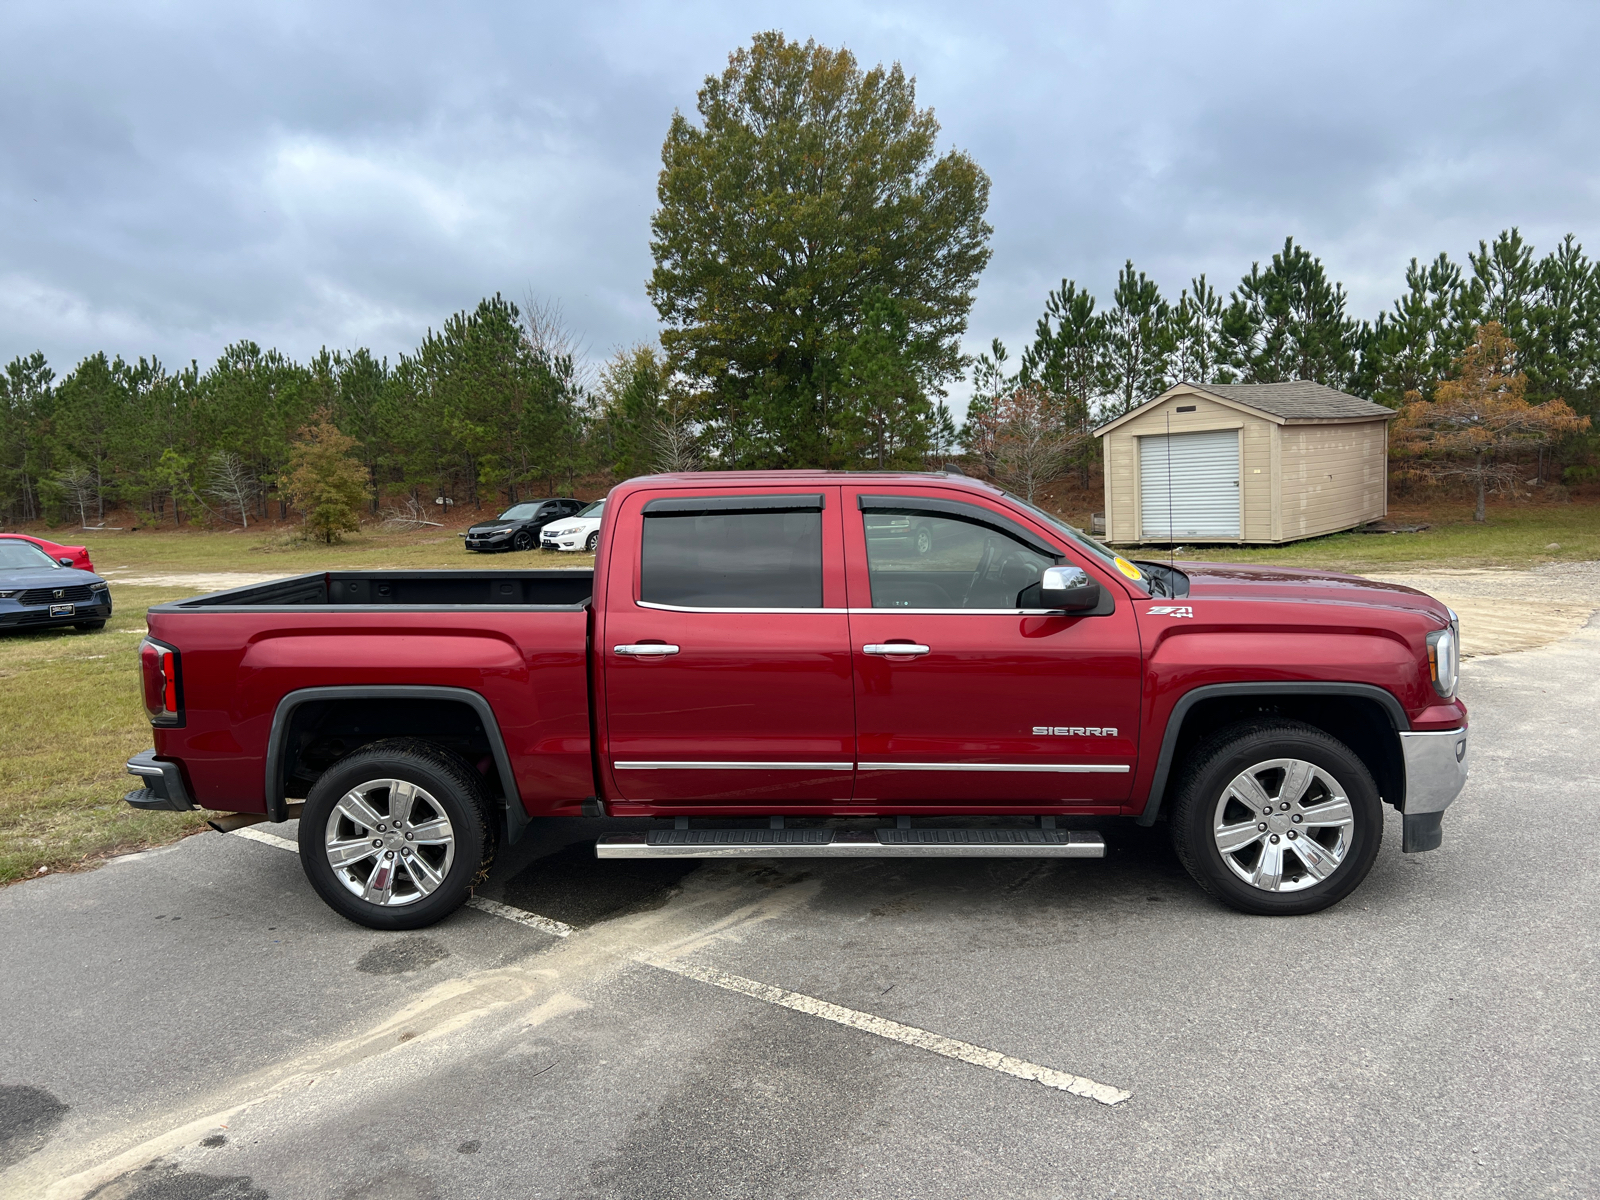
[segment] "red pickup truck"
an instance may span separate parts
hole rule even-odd
[[[1360,884],[1380,849],[1383,801],[1402,812],[1404,852],[1436,848],[1442,815],[1467,778],[1467,716],[1456,694],[1460,639],[1454,613],[1427,595],[1354,577],[1265,567],[1128,561],[1027,502],[960,475],[776,472],[667,475],[628,481],[610,493],[594,570],[326,572],[156,606],[139,655],[155,746],[128,763],[146,785],[127,798],[139,808],[212,809],[279,822],[298,816],[302,862],[313,887],[342,915],[377,928],[418,928],[452,912],[484,877],[497,847],[546,817],[635,818],[638,829],[600,837],[599,856],[1101,856],[1111,818],[1167,822],[1178,856],[1203,889],[1243,912],[1298,915],[1332,905]]]

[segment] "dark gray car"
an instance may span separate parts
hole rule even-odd
[[[475,524],[465,534],[467,550],[482,552],[505,550],[530,550],[539,546],[539,532],[550,522],[573,515],[585,506],[582,502],[568,497],[515,504],[494,520]]]
[[[102,629],[113,610],[108,584],[98,575],[66,565],[70,560],[56,561],[32,543],[13,539],[0,539],[0,629],[71,624],[82,630]]]

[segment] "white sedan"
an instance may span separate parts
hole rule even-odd
[[[540,532],[540,549],[549,550],[578,551],[594,553],[598,545],[600,527],[605,501],[601,499],[590,504],[572,517],[555,521],[548,525]]]

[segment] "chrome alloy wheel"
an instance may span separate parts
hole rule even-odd
[[[1322,768],[1300,759],[1271,759],[1245,769],[1231,781],[1216,804],[1213,823],[1215,842],[1224,863],[1239,879],[1262,891],[1283,893],[1299,891],[1328,879],[1340,866],[1350,849],[1354,833],[1354,809],[1336,780]]]
[[[435,892],[449,871],[455,857],[455,832],[443,807],[429,792],[414,784],[399,779],[375,779],[355,785],[336,804],[328,817],[324,838],[325,853],[335,876],[350,893],[376,906],[395,907],[413,903]]]

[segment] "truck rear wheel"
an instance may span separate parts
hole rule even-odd
[[[1325,909],[1351,893],[1369,873],[1381,842],[1383,820],[1379,793],[1365,765],[1347,746],[1317,728],[1297,722],[1273,721],[1236,725],[1215,735],[1195,751],[1184,770],[1169,818],[1174,847],[1185,867],[1204,890],[1239,911],[1265,915],[1300,915]]]
[[[341,915],[370,928],[386,930],[416,929],[435,923],[462,905],[487,874],[494,857],[495,831],[482,779],[461,758],[419,739],[391,739],[367,746],[335,764],[316,781],[300,817],[299,846],[303,869],[318,894]]]

